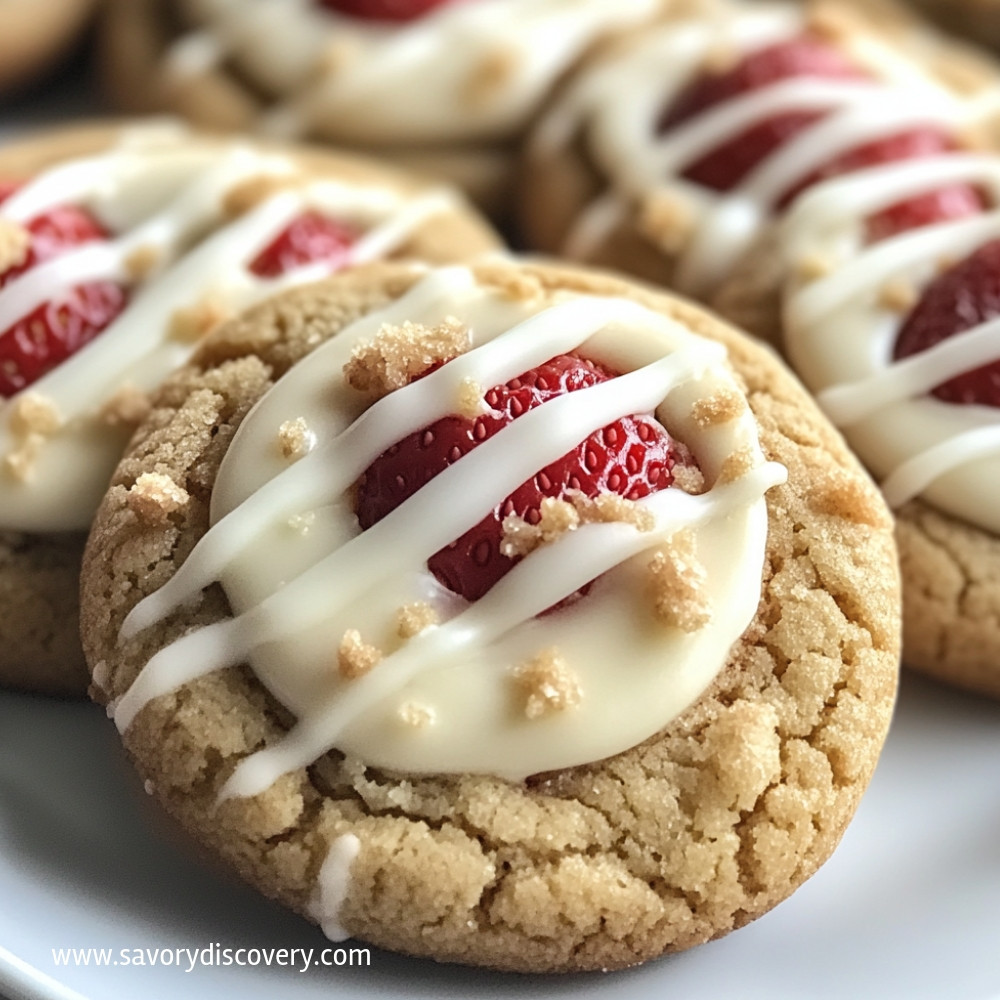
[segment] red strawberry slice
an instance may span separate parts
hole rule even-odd
[[[9,397],[30,385],[93,339],[113,321],[125,306],[126,294],[120,286],[111,282],[92,282],[68,290],[57,298],[44,303],[0,334],[0,397]],[[83,209],[67,205],[53,208],[27,223],[30,240],[26,260],[0,274],[0,289],[32,268],[85,243],[109,239],[109,233]],[[10,196],[18,186],[4,183],[0,188],[0,203]]]
[[[589,436],[573,450],[545,468],[499,504],[487,517],[429,560],[428,566],[440,583],[471,601],[481,597],[518,562],[500,553],[503,520],[512,513],[534,524],[539,520],[541,500],[578,490],[592,498],[608,492],[636,500],[668,487],[673,481],[673,469],[683,453],[659,423],[647,416],[628,416]],[[473,419],[450,415],[421,430],[410,434],[376,459],[358,482],[356,509],[362,529],[379,521],[448,466],[527,411],[555,397],[603,382],[615,376],[608,369],[572,355],[560,355],[485,394],[492,412]]]
[[[804,35],[753,51],[726,72],[703,75],[684,91],[660,121],[663,132],[722,102],[789,78],[864,80],[870,76],[851,63],[843,53],[820,38]],[[685,172],[686,179],[723,193],[736,187],[749,173],[775,151],[829,113],[821,111],[786,112],[755,125],[705,155]],[[935,155],[958,148],[954,138],[933,125],[910,129],[858,147],[839,156],[798,183],[780,198],[777,208],[785,208],[801,191],[821,180],[881,164]],[[867,236],[870,243],[917,227],[982,212],[988,207],[982,193],[970,185],[958,184],[896,204],[868,219]]]
[[[249,267],[252,272],[261,277],[278,277],[295,268],[321,261],[328,263],[332,273],[345,265],[350,249],[360,236],[360,231],[356,228],[324,216],[317,212],[307,212],[296,219],[267,247],[257,257]]]
[[[836,48],[814,36],[804,35],[758,49],[748,54],[727,71],[703,74],[683,91],[661,119],[660,129],[664,132],[722,103],[786,79],[805,77],[828,79],[864,80],[867,76]],[[754,167],[803,130],[825,115],[822,111],[784,112],[756,125],[710,152],[686,171],[685,177],[714,190],[727,191],[738,185]]]
[[[900,359],[925,351],[946,339],[981,324],[1000,317],[1000,239],[984,245],[970,256],[938,277],[929,285],[920,301],[907,318],[898,336],[894,351],[895,358]],[[932,394],[946,402],[1000,407],[1000,360],[956,377],[937,387]]]
[[[334,12],[361,19],[400,22],[414,20],[441,6],[455,0],[319,0],[321,4]]]

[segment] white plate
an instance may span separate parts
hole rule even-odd
[[[978,701],[908,675],[891,736],[870,790],[835,857],[793,897],[764,918],[723,940],[625,973],[562,977],[503,976],[371,952],[371,965],[302,972],[286,968],[58,967],[52,948],[164,949],[324,947],[329,943],[308,925],[216,872],[161,820],[122,756],[113,726],[96,707],[0,693],[0,989],[16,1000],[113,1000],[139,996],[153,1000],[207,1000],[221,996],[294,1000],[382,997],[572,997],[773,1000],[812,998],[994,1000],[1000,997],[1000,705]]]

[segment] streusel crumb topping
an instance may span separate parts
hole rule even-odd
[[[668,551],[658,550],[649,563],[650,592],[656,617],[664,623],[690,633],[702,628],[711,619],[711,608],[708,600],[706,571],[696,555],[693,539],[689,532],[681,532],[671,538]]]
[[[149,525],[157,525],[164,524],[172,514],[184,508],[190,499],[187,491],[166,474],[151,472],[141,474],[129,490],[127,496],[127,505],[141,521]]]
[[[449,361],[468,350],[471,345],[470,333],[467,327],[454,317],[448,317],[441,323],[431,327],[407,321],[400,325],[384,324],[373,341],[360,343],[343,369],[347,383],[356,390],[376,400],[408,384],[436,364]]]
[[[10,220],[0,219],[0,273],[21,265],[27,260],[31,238],[29,231],[19,224]]]
[[[337,655],[338,670],[343,677],[349,680],[358,678],[366,674],[382,660],[382,653],[377,647],[367,644],[363,641],[359,631],[350,629],[345,632],[340,644]]]
[[[541,652],[535,657],[514,670],[513,677],[519,688],[526,692],[525,715],[530,719],[536,719],[550,711],[563,711],[577,706],[583,696],[578,678],[555,648],[549,648]]]

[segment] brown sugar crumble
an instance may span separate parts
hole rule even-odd
[[[397,633],[401,639],[409,639],[414,637],[430,627],[439,623],[439,616],[433,607],[425,602],[415,602],[401,607],[397,613]]]
[[[151,405],[148,395],[137,387],[133,385],[125,385],[118,389],[110,399],[103,404],[99,412],[99,417],[104,424],[114,427],[123,426],[127,427],[137,425],[150,413]]]
[[[497,92],[507,85],[518,71],[520,59],[516,50],[499,46],[479,61],[467,79],[463,94],[469,105],[473,107],[487,105],[497,97]]]
[[[44,437],[53,435],[61,426],[63,422],[57,406],[53,400],[42,394],[35,392],[27,392],[20,396],[11,409],[9,424],[11,431],[16,435],[25,437],[31,434],[37,434]]]
[[[483,387],[472,378],[463,378],[459,386],[456,409],[457,414],[471,419],[475,419],[483,414],[485,405]]]
[[[278,444],[282,457],[288,460],[298,460],[310,452],[315,443],[315,436],[309,428],[307,421],[302,416],[286,421],[280,425],[278,433]]]
[[[736,46],[729,42],[717,39],[711,46],[705,55],[701,63],[702,72],[714,75],[724,73],[734,68],[739,61],[742,54]]]
[[[63,422],[55,403],[47,397],[39,393],[29,392],[20,397],[12,406],[9,423],[12,434],[19,439],[19,445],[4,456],[3,464],[6,471],[18,482],[27,482],[31,479],[36,461],[48,438],[59,430]]]
[[[750,472],[755,467],[755,456],[752,447],[746,446],[731,453],[724,461],[717,480],[721,484],[733,482]]]
[[[287,523],[290,528],[297,533],[303,536],[307,535],[315,523],[316,515],[312,510],[304,513],[294,515],[288,519]]]
[[[0,219],[0,273],[21,265],[27,260],[31,241],[31,235],[29,231],[18,223],[5,219]]]
[[[700,429],[705,429],[724,424],[736,419],[746,412],[747,406],[745,398],[738,392],[724,389],[709,396],[696,401],[692,407],[691,416]]]
[[[194,343],[201,339],[230,317],[231,313],[224,305],[211,299],[206,299],[196,305],[178,309],[172,314],[169,324],[169,337],[183,343]]]
[[[343,370],[347,383],[356,390],[368,396],[374,401],[408,384],[436,364],[449,361],[468,350],[471,345],[469,329],[455,317],[449,317],[432,328],[408,321],[400,325],[384,324],[372,342],[364,342],[358,345]]]
[[[881,307],[892,312],[903,315],[907,314],[916,304],[919,298],[918,290],[912,282],[902,278],[895,278],[884,283],[878,291],[878,302]]]
[[[632,525],[641,531],[651,531],[656,522],[651,512],[632,501],[611,493],[604,493],[593,499],[578,491],[569,491],[563,499],[545,498],[540,505],[538,522],[531,523],[516,515],[507,515],[502,524],[503,535],[500,544],[501,553],[511,559],[525,555],[542,545],[549,544],[567,532],[575,530],[583,523],[624,523]]]
[[[676,195],[660,192],[649,196],[643,204],[638,221],[640,229],[653,240],[660,248],[669,253],[675,253],[681,251],[690,239],[696,223],[696,216],[692,207]]]
[[[292,179],[288,177],[270,174],[265,174],[245,179],[235,185],[224,195],[222,205],[223,211],[229,219],[235,219],[245,214],[276,194],[291,185]]]
[[[697,558],[693,538],[689,532],[680,532],[671,538],[669,552],[658,550],[648,565],[650,594],[656,616],[664,624],[676,627],[687,633],[693,633],[707,624],[712,616],[706,588],[707,576],[704,567]]]
[[[377,648],[363,642],[360,632],[354,629],[350,629],[345,632],[340,644],[337,655],[337,664],[340,675],[346,679],[351,680],[356,679],[370,672],[382,659],[382,652]]]
[[[864,31],[864,23],[858,15],[837,3],[831,3],[826,0],[813,0],[807,9],[806,23],[809,30],[832,42],[849,41],[856,37],[859,31]]]
[[[132,281],[141,281],[147,278],[160,262],[161,256],[160,251],[153,245],[141,245],[132,250],[126,257],[124,261],[126,272]]]
[[[829,274],[835,266],[833,258],[828,254],[813,252],[802,257],[797,264],[796,269],[800,278],[807,281],[819,280]]]
[[[570,669],[556,648],[549,648],[541,652],[531,660],[515,669],[512,676],[516,684],[527,695],[524,708],[527,719],[534,720],[549,712],[566,710],[578,706],[583,695],[577,675]]]
[[[537,277],[515,268],[501,264],[480,265],[476,269],[476,275],[480,284],[488,284],[510,300],[517,302],[535,302],[545,295],[544,287]]]
[[[126,497],[127,506],[143,522],[149,525],[160,525],[165,523],[170,515],[183,509],[189,501],[189,494],[168,475],[153,472],[141,474],[129,490]]]
[[[435,723],[435,713],[431,708],[411,702],[407,702],[401,706],[398,712],[398,716],[403,723],[414,728],[424,728]]]

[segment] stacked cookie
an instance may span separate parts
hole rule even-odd
[[[540,245],[661,279],[710,302],[750,331],[780,346],[880,482],[897,513],[906,588],[904,657],[910,665],[981,692],[1000,696],[999,527],[990,498],[999,473],[1000,437],[994,264],[1000,160],[991,148],[991,125],[999,93],[995,71],[909,19],[875,4],[742,4],[705,1],[657,30],[628,38],[572,81],[536,133],[527,177],[525,222]]]

